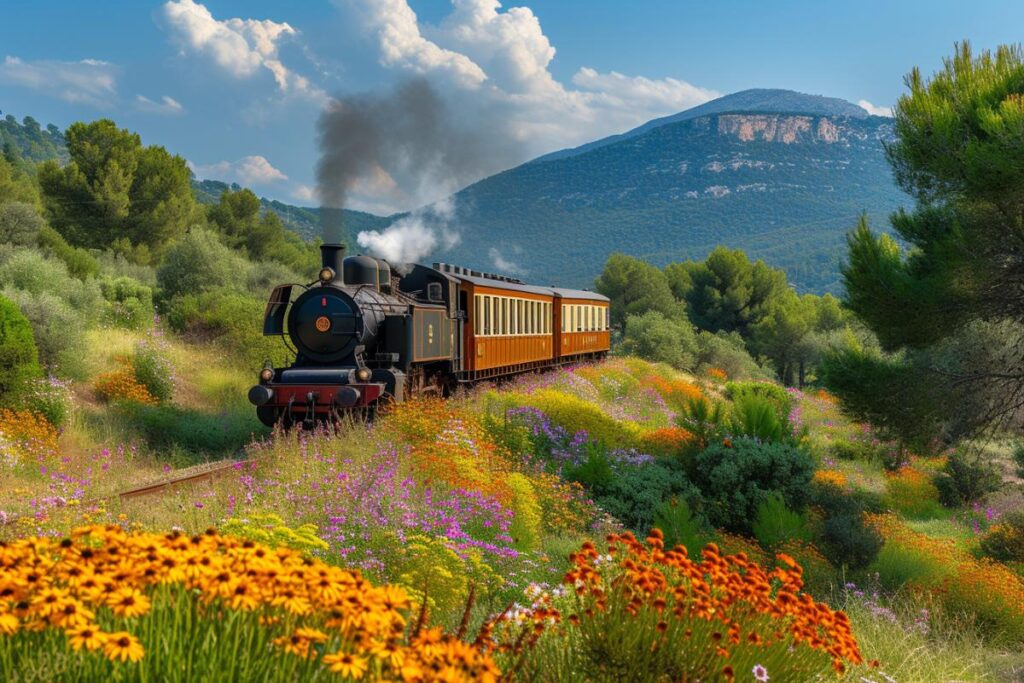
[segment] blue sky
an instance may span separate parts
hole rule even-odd
[[[298,2],[259,0],[88,1],[5,2],[0,23],[0,111],[20,117],[27,115],[60,125],[107,116],[191,161],[198,175],[239,181],[268,196],[295,203],[315,205],[316,119],[332,95],[383,90],[412,74],[427,78],[453,108],[514,141],[519,160],[591,140],[694,105],[718,95],[752,87],[779,87],[890,106],[903,90],[902,75],[915,64],[932,73],[957,40],[970,39],[977,48],[1018,41],[1024,21],[1024,2],[820,2],[781,0],[774,2],[614,2],[607,0],[532,0],[501,6],[493,0],[305,0]],[[416,206],[454,188],[409,186],[381,167],[360,182],[352,195],[356,207],[382,212]]]

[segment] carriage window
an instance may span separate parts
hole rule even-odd
[[[473,312],[474,322],[474,334],[478,336],[482,334],[482,299],[481,295],[474,295],[474,308]]]
[[[534,302],[529,300],[528,305],[528,309],[527,334],[534,334],[535,322],[535,315]]]
[[[510,302],[508,298],[502,298],[502,334],[509,334],[510,330],[509,307]]]
[[[550,308],[551,304],[545,302],[542,306],[543,314],[543,330],[542,330],[544,334],[550,334]]]
[[[565,333],[566,329],[566,307],[563,303],[560,308],[561,318],[561,332]]]
[[[604,310],[605,321],[605,325],[604,329],[609,331],[610,327],[610,307],[606,307]]]
[[[483,296],[483,307],[484,311],[483,318],[483,328],[482,332],[483,336],[487,336],[491,334],[491,312],[492,314],[491,300],[491,296]]]
[[[595,320],[596,322],[595,310],[593,306],[588,306],[588,331],[594,331],[596,328]]]

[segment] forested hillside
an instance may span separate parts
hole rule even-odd
[[[611,251],[622,251],[661,266],[669,262],[706,256],[716,245],[727,243],[788,272],[791,281],[803,291],[839,291],[839,261],[844,247],[844,236],[863,212],[878,223],[908,198],[894,185],[882,144],[893,138],[892,120],[864,115],[806,113],[797,108],[780,111],[787,105],[822,110],[804,96],[776,96],[764,100],[765,110],[740,110],[671,118],[662,124],[603,144],[586,145],[568,156],[551,155],[481,181],[456,194],[462,240],[446,260],[489,269],[494,249],[528,278],[543,282],[564,282],[588,287]],[[573,245],[568,259],[561,246]]]

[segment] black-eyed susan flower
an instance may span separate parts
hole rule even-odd
[[[109,634],[105,639],[103,646],[103,652],[106,657],[112,661],[125,661],[138,662],[143,658],[145,651],[139,640],[134,636],[127,632],[122,631]]]

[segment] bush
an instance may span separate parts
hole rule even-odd
[[[196,295],[218,288],[241,289],[247,281],[252,268],[248,261],[219,241],[215,234],[206,230],[194,229],[168,250],[157,272],[157,282],[166,300],[181,296]]]
[[[81,334],[87,327],[86,320],[68,302],[49,292],[33,293],[25,290],[7,289],[3,294],[18,305],[32,324],[40,363],[61,374],[67,363],[74,361],[73,352],[78,355]]]
[[[697,346],[695,356],[695,367],[699,372],[706,373],[713,369],[720,372],[724,372],[726,376],[742,379],[771,379],[773,373],[759,366],[746,349],[744,341],[738,333],[700,331],[696,336]]]
[[[72,277],[63,263],[46,257],[38,251],[30,249],[16,249],[0,266],[0,288],[23,290],[32,294],[50,294],[63,301],[78,313],[86,321],[96,320],[102,299],[98,284],[93,280],[82,282]]]
[[[248,366],[260,366],[267,359],[284,360],[288,354],[287,348],[276,338],[262,336],[262,316],[265,302],[247,294],[225,289],[219,289],[195,295],[186,295],[171,302],[167,317],[168,325],[174,330],[202,340],[215,341]]]
[[[38,239],[38,246],[46,253],[50,254],[64,264],[70,274],[76,278],[83,280],[89,277],[96,276],[99,272],[99,264],[86,249],[71,246],[60,233],[48,226],[44,226],[39,230]]]
[[[940,502],[949,507],[957,507],[979,501],[988,494],[999,490],[1002,485],[1002,478],[992,465],[981,460],[980,455],[970,456],[962,450],[958,449],[949,456],[943,470],[934,478],[934,483],[938,490]]]
[[[122,276],[105,278],[99,282],[101,292],[107,304],[104,314],[104,322],[111,326],[134,330],[144,330],[152,325],[154,315],[152,289],[130,278]]]
[[[677,496],[673,496],[663,502],[655,512],[653,526],[663,532],[666,548],[673,548],[678,545],[686,547],[691,556],[698,556],[700,550],[710,539],[710,535],[703,521],[692,513],[690,506],[686,499]]]
[[[33,382],[24,402],[29,409],[44,416],[50,424],[58,428],[64,426],[69,418],[74,406],[73,396],[69,382],[51,376],[44,379],[39,379]]]
[[[695,505],[700,502],[699,493],[687,478],[680,465],[669,460],[637,466],[623,467],[612,476],[590,490],[594,502],[605,511],[633,530],[650,529],[663,503],[674,497]]]
[[[598,406],[587,400],[552,390],[541,390],[525,396],[523,402],[541,410],[549,419],[551,423],[563,427],[570,435],[584,430],[591,441],[595,441],[610,449],[632,447],[640,436],[640,430],[635,424],[619,422],[609,416]]]
[[[823,524],[821,549],[830,562],[837,566],[845,566],[854,570],[866,567],[872,563],[877,556],[883,544],[883,540],[877,531],[866,524],[862,512],[848,511],[826,518]]]
[[[38,353],[31,324],[15,303],[0,295],[0,404],[9,406],[15,404],[28,389],[32,381],[42,375],[38,360]]]
[[[693,328],[689,321],[671,319],[659,312],[651,310],[639,315],[630,315],[626,317],[622,347],[623,352],[656,362],[664,362],[676,368],[692,368],[694,364],[694,353],[696,346]]]
[[[807,521],[804,515],[789,509],[780,495],[776,491],[757,507],[757,516],[752,526],[752,530],[759,543],[766,549],[777,549],[784,543],[792,541],[810,541],[811,533],[807,526]]]
[[[1019,510],[1007,514],[980,539],[980,551],[985,556],[1004,563],[1024,563],[1024,511]]]
[[[22,202],[9,202],[0,205],[0,243],[7,243],[19,246],[35,246],[38,241],[39,232],[46,223],[33,205]]]
[[[778,415],[777,408],[772,400],[759,395],[750,394],[739,397],[735,402],[730,422],[733,435],[751,437],[762,441],[779,442],[791,440],[792,432],[787,419]]]
[[[717,443],[707,448],[697,456],[695,466],[696,482],[707,502],[709,520],[715,525],[739,532],[749,532],[751,522],[755,519],[758,507],[774,492],[778,492],[792,510],[802,510],[805,505],[814,471],[814,461],[808,453],[790,445],[778,443],[764,443],[748,437],[739,437],[731,442]]]
[[[777,415],[781,418],[787,418],[793,405],[793,399],[783,386],[770,382],[743,381],[743,382],[730,381],[725,384],[726,395],[734,402],[749,396],[758,397],[770,401],[775,407]]]
[[[174,368],[167,354],[166,343],[154,335],[137,343],[131,364],[136,380],[146,388],[150,395],[160,402],[166,402],[172,399],[174,391]]]

